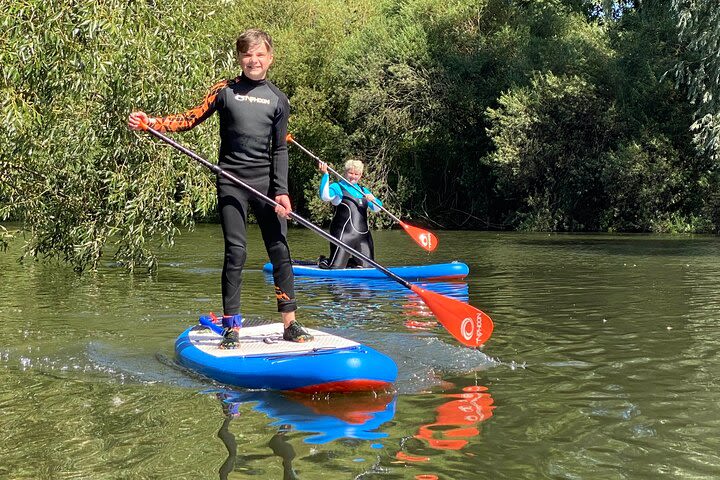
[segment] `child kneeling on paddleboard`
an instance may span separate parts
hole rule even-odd
[[[288,177],[287,126],[290,106],[287,97],[265,77],[273,61],[273,49],[271,37],[263,30],[251,29],[242,33],[236,40],[236,52],[243,72],[235,78],[216,83],[198,106],[183,113],[163,117],[151,118],[140,110],[129,115],[128,126],[134,130],[145,130],[148,126],[160,132],[190,130],[217,112],[220,118],[220,133],[219,166],[264,195],[274,199],[278,206],[272,207],[250,192],[221,176],[217,180],[218,206],[224,239],[224,260],[221,282],[224,315],[222,321],[225,332],[220,348],[236,348],[239,343],[239,332],[242,322],[240,311],[241,274],[246,260],[246,226],[248,207],[253,209],[272,265],[277,303],[285,327],[283,338],[288,341],[303,342],[313,339],[295,319],[296,304],[290,254],[286,236],[288,213],[292,211],[288,190]]]
[[[320,185],[319,194],[321,199],[335,206],[335,211],[330,226],[329,233],[369,258],[374,260],[374,246],[372,236],[369,228],[367,215],[368,209],[378,213],[381,209],[382,202],[376,198],[367,188],[359,186],[358,182],[362,176],[364,168],[363,161],[351,159],[345,163],[344,180],[330,184],[327,163],[319,162],[319,169],[323,174]],[[318,262],[319,268],[334,269],[353,267],[372,267],[366,262],[353,256],[348,252],[330,242],[330,257],[321,256]]]

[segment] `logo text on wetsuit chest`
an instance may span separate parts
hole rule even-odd
[[[246,95],[235,94],[234,98],[240,102],[245,102],[263,104],[268,105],[272,102],[268,99],[257,97]]]

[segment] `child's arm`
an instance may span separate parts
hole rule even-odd
[[[381,211],[382,201],[378,199],[371,193],[369,189],[363,187],[363,192],[368,202],[369,207],[372,211],[376,213]]]
[[[149,119],[149,126],[161,132],[173,132],[189,130],[195,127],[209,117],[217,108],[216,101],[218,93],[229,84],[228,80],[224,80],[215,84],[206,95],[200,105],[193,108],[182,113]]]
[[[329,202],[336,206],[340,204],[342,200],[342,195],[338,195],[336,189],[334,188],[336,184],[330,184],[329,179],[329,174],[325,173],[321,180],[319,191],[320,198],[324,201]]]

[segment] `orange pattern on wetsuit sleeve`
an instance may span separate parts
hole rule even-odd
[[[151,126],[161,132],[175,132],[188,130],[196,126],[205,120],[215,111],[215,101],[218,93],[231,82],[227,80],[224,80],[212,86],[210,90],[204,98],[201,104],[191,109],[179,114],[156,118],[151,121]]]

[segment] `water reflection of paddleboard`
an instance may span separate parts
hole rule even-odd
[[[467,276],[470,268],[464,263],[455,261],[447,263],[412,266],[400,266],[388,268],[391,272],[406,280],[412,281],[424,279],[461,279]],[[293,261],[293,272],[295,276],[303,276],[333,278],[387,278],[386,274],[375,268],[360,268],[326,269],[320,268],[315,262],[307,261]],[[272,263],[266,263],[263,267],[263,272],[272,273]]]
[[[305,443],[322,444],[344,438],[367,440],[375,440],[387,437],[388,434],[379,430],[381,426],[393,419],[395,412],[396,396],[391,393],[370,394],[332,395],[319,398],[315,396],[286,394],[278,392],[240,392],[225,390],[216,393],[223,405],[223,410],[229,413],[238,412],[240,405],[254,402],[253,410],[260,412],[275,420],[271,425],[286,428],[290,426],[292,430],[316,434],[303,439]]]
[[[383,391],[391,389],[397,377],[398,370],[394,361],[387,356],[367,346],[340,336],[313,329],[307,329],[314,337],[314,341],[302,343],[288,342],[282,339],[283,327],[281,323],[242,327],[240,331],[240,345],[238,349],[219,349],[220,337],[215,331],[201,325],[189,328],[178,337],[175,346],[177,359],[183,366],[221,383],[251,389],[288,390],[303,393],[369,391]]]

